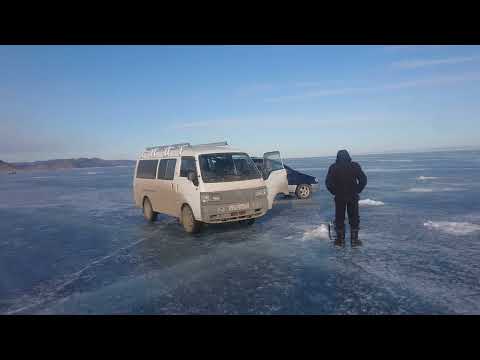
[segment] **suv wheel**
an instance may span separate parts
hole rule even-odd
[[[298,185],[296,190],[295,193],[298,199],[307,199],[311,197],[312,191],[311,186],[307,184],[302,184]]]

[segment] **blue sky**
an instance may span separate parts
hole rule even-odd
[[[354,154],[423,149],[428,148],[477,145],[480,132],[480,46],[0,46],[0,159],[7,161],[23,161],[75,157],[100,157],[108,159],[133,159],[147,146],[187,141],[197,143],[226,140],[231,144],[257,155],[273,149],[279,149],[285,157],[333,155],[339,148],[347,148]]]

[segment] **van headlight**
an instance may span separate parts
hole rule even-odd
[[[318,183],[319,182],[318,178],[315,177],[314,181],[316,182],[314,183]]]
[[[266,188],[260,188],[262,189],[257,189],[255,192],[255,196],[258,197],[262,197],[267,195],[267,193]]]
[[[220,194],[216,193],[201,193],[200,198],[202,203],[205,203],[215,201],[220,201],[221,199],[221,198]]]

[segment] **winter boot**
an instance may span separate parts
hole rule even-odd
[[[337,228],[336,231],[336,238],[334,244],[337,246],[344,246],[345,244],[345,232],[344,228],[340,229]]]
[[[358,239],[358,235],[359,229],[357,228],[351,228],[351,245],[352,247],[361,246],[362,244],[362,242]]]

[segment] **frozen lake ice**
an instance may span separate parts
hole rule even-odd
[[[480,151],[351,156],[363,166],[370,182],[362,195],[360,238],[365,242],[362,248],[334,248],[321,222],[329,221],[333,214],[333,199],[322,184],[332,158],[290,159],[286,164],[321,179],[320,188],[309,201],[278,198],[273,210],[250,227],[228,224],[206,227],[202,233],[192,236],[186,235],[176,219],[161,215],[155,224],[146,223],[139,209],[133,207],[132,188],[133,168],[128,167],[21,173],[0,176],[0,314],[480,314]]]

